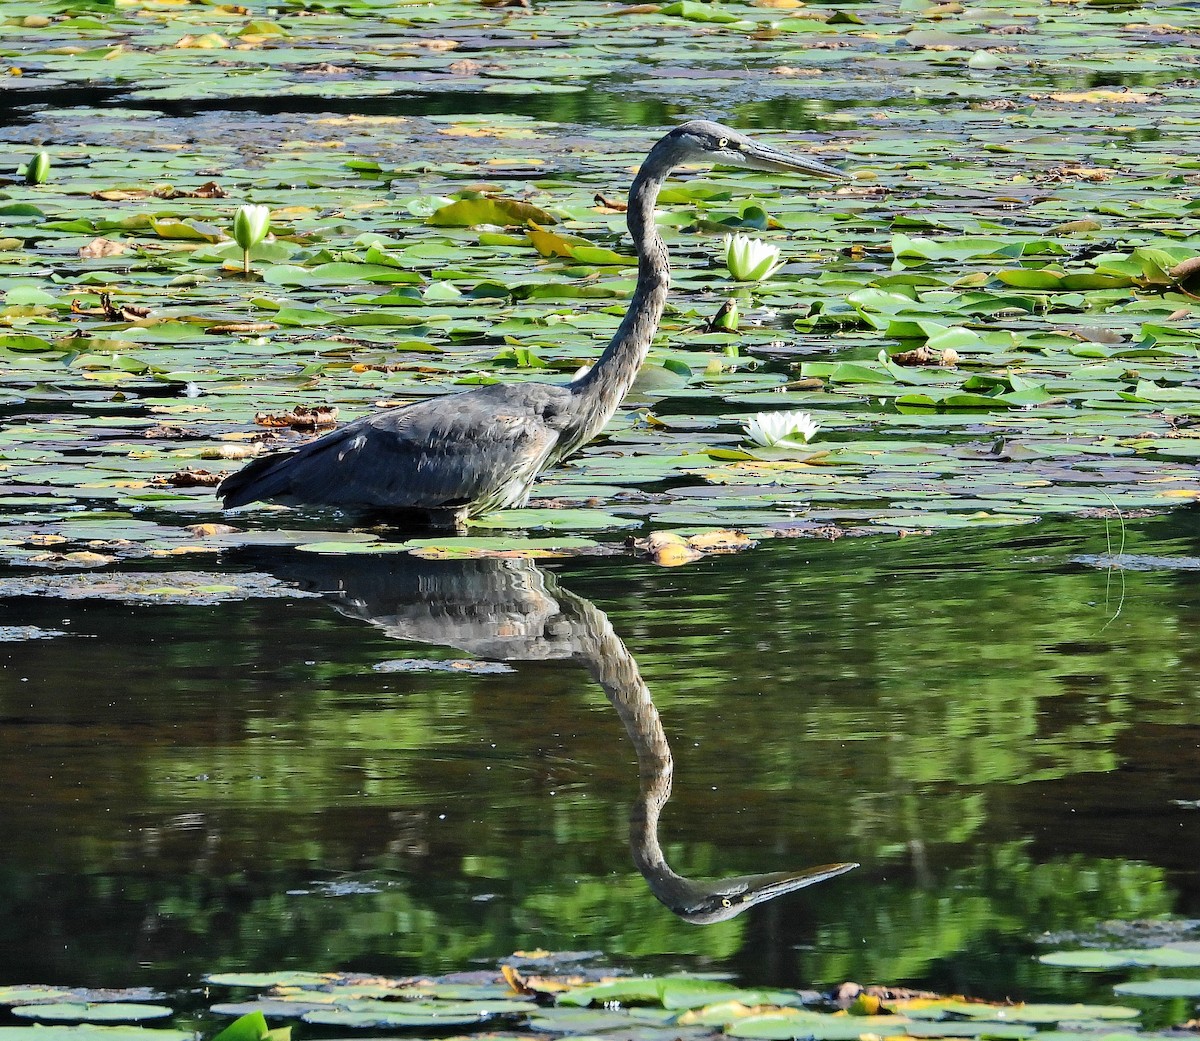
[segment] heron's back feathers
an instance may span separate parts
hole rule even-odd
[[[298,448],[261,457],[224,480],[217,490],[227,509],[261,499],[375,510],[452,510],[466,507],[470,514],[522,503],[536,474],[560,456],[554,452],[563,431],[569,427],[574,399],[568,387],[537,383],[492,386],[431,399],[365,417]]]

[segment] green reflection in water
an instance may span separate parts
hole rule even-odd
[[[1104,984],[1036,966],[1031,940],[1043,931],[1088,930],[1101,920],[1196,912],[1197,815],[1170,802],[1196,790],[1195,572],[1105,570],[1072,559],[1106,552],[1100,523],[1026,533],[783,544],[670,572],[615,561],[575,562],[554,568],[560,586],[605,612],[653,695],[674,755],[675,793],[662,816],[663,853],[684,877],[711,877],[857,859],[862,870],[712,927],[693,928],[659,907],[630,863],[627,811],[638,795],[637,760],[619,719],[580,663],[518,660],[509,674],[379,673],[372,666],[396,658],[464,659],[462,649],[397,639],[316,599],[157,609],[29,597],[11,599],[13,622],[65,629],[76,637],[5,645],[0,818],[5,844],[1,949],[0,976],[80,982],[180,981],[186,972],[289,966],[439,972],[532,946],[603,949],[609,956],[727,966],[758,982],[909,981],[992,995],[1098,997]],[[1192,554],[1184,514],[1128,531],[1127,553]],[[348,584],[340,560],[234,557],[227,566]]]

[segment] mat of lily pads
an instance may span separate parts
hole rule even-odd
[[[620,205],[641,156],[675,117],[712,114],[778,144],[839,162],[852,177],[843,185],[716,170],[670,181],[659,214],[675,267],[672,303],[642,376],[603,438],[537,483],[530,509],[482,518],[475,533],[494,551],[588,552],[649,529],[741,529],[755,537],[1030,523],[1043,516],[1166,510],[1199,497],[1200,416],[1200,77],[1200,11],[1187,2],[819,3],[773,0],[647,4],[386,4],[340,0],[244,7],[145,0],[33,3],[0,4],[0,462],[0,554],[31,565],[96,567],[122,555],[201,553],[267,533],[336,548],[354,540],[296,535],[304,527],[345,528],[345,522],[257,508],[222,517],[210,484],[254,453],[309,437],[299,405],[336,420],[493,380],[564,379],[597,356],[628,302],[635,278]],[[780,248],[785,264],[763,282],[736,282],[722,260],[722,237],[743,231]],[[761,446],[745,430],[758,413],[798,410],[820,423],[811,441]],[[253,249],[249,277],[229,233],[239,204],[269,206],[273,236]],[[712,318],[732,298],[739,311],[737,331],[716,330]],[[26,184],[25,169],[44,150],[50,166]]]
[[[701,975],[633,976],[569,962],[576,958],[532,951],[493,971],[471,971],[438,978],[395,978],[349,973],[294,970],[262,973],[219,972],[205,977],[206,1008],[175,1013],[164,994],[141,989],[94,990],[29,985],[0,987],[0,1002],[14,1018],[33,1021],[36,1026],[0,1026],[0,1036],[9,1041],[175,1041],[216,1033],[218,1041],[286,1041],[293,1028],[303,1036],[335,1030],[382,1032],[414,1037],[477,1033],[489,1037],[570,1036],[636,1038],[647,1041],[726,1036],[787,1041],[848,1041],[875,1037],[1043,1039],[1047,1041],[1120,1041],[1181,1036],[1148,1029],[1140,1007],[1117,1003],[1047,1003],[991,1002],[895,988],[844,983],[829,992],[775,988],[749,988]],[[1148,951],[1139,966],[1196,964],[1196,944],[1181,943]],[[1163,997],[1200,994],[1195,990],[1132,990],[1118,986],[1116,992]],[[238,1017],[221,1032],[203,1028],[217,1017]],[[1069,951],[1043,959],[1054,964],[1073,965]],[[1177,1026],[1176,1020],[1152,1014],[1158,1028]],[[142,1020],[159,1020],[170,1026],[136,1026]]]

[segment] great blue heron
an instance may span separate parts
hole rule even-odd
[[[491,386],[425,400],[358,420],[294,450],[263,456],[224,480],[217,489],[227,509],[267,498],[290,504],[327,506],[395,515],[416,514],[433,523],[460,525],[468,516],[527,503],[532,482],[541,471],[573,453],[603,428],[631,386],[658,328],[670,282],[669,256],[654,222],[654,205],[663,182],[678,165],[699,161],[775,172],[806,173],[828,178],[844,177],[836,168],[807,157],[793,155],[759,143],[722,124],[697,119],[676,127],[655,144],[632,182],[626,219],[638,256],[638,282],[626,314],[599,360],[586,374],[567,385],[532,383]]]

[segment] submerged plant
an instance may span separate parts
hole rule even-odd
[[[264,205],[242,205],[235,213],[233,227],[233,238],[243,251],[243,273],[250,274],[250,249],[264,240],[270,228],[270,209]]]
[[[755,443],[764,447],[798,448],[811,441],[819,428],[819,424],[808,412],[790,411],[778,411],[776,412],[761,412],[749,418],[744,427],[747,436]]]
[[[740,234],[724,235],[724,257],[727,268],[734,278],[739,281],[761,281],[770,277],[783,263],[778,247],[755,238]]]

